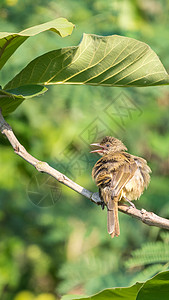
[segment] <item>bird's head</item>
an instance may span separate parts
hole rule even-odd
[[[125,151],[127,150],[126,146],[121,141],[116,138],[108,136],[107,136],[103,138],[100,143],[92,143],[91,146],[95,146],[99,148],[89,152],[92,153],[97,153],[101,155],[104,155],[112,152],[112,153],[116,152]]]

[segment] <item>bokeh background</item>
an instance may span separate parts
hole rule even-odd
[[[169,235],[163,230],[147,226],[136,220],[119,212],[121,232],[120,237],[112,240],[107,233],[106,224],[106,212],[80,195],[42,174],[38,174],[34,168],[15,155],[7,140],[1,134],[0,142],[0,299],[9,300],[54,300],[67,293],[89,295],[107,287],[127,286],[138,280],[146,280],[162,269],[168,268],[167,258],[155,269],[153,262],[132,267],[128,262],[135,250],[147,245],[145,256],[151,245],[168,245]],[[45,95],[26,101],[12,114],[6,118],[14,130],[19,140],[31,154],[40,159],[46,161],[78,183],[92,191],[98,191],[91,177],[92,167],[99,157],[90,153],[90,142],[99,140],[101,136],[108,134],[122,139],[131,153],[145,157],[153,171],[149,188],[136,204],[139,209],[143,208],[169,218],[169,87],[131,88],[113,88],[78,86],[52,86]],[[0,82],[2,86],[7,82],[32,59],[43,53],[57,48],[76,45],[80,42],[83,32],[104,35],[117,34],[135,38],[149,44],[158,55],[165,67],[169,71],[168,51],[169,47],[168,29],[169,25],[169,0],[133,0],[129,1],[97,0],[63,0],[40,0],[36,1],[26,0],[0,0],[0,31],[17,32],[34,25],[60,17],[65,17],[76,25],[72,36],[63,39],[51,32],[41,34],[26,41],[11,58],[0,74]],[[161,262],[156,258],[154,262]]]

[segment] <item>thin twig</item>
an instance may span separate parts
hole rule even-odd
[[[46,173],[51,176],[55,178],[56,180],[70,188],[89,199],[96,204],[100,206],[101,202],[98,193],[93,193],[82,187],[73,181],[63,174],[53,168],[45,162],[40,161],[28,153],[25,148],[21,145],[17,139],[8,123],[6,123],[0,109],[0,129],[1,133],[5,135],[14,149],[15,153],[31,164],[40,172]],[[154,226],[162,228],[169,230],[169,220],[164,218],[160,217],[152,212],[147,212],[145,209],[139,210],[133,207],[129,207],[124,204],[119,204],[119,211],[129,215],[138,219],[144,223],[150,226]]]

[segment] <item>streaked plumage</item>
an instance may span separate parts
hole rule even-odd
[[[151,170],[148,166],[146,161],[142,158],[135,156],[125,152],[127,149],[121,141],[113,137],[106,137],[98,144],[91,144],[101,148],[90,152],[97,152],[103,156],[98,160],[93,168],[92,172],[92,176],[96,183],[99,188],[99,192],[101,199],[103,202],[103,206],[106,205],[108,213],[108,231],[112,237],[120,235],[119,223],[118,218],[118,202],[123,199],[130,202],[131,201],[136,200],[140,197],[144,190],[148,186],[150,179],[150,174]]]

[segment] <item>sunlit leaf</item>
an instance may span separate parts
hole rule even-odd
[[[155,52],[146,44],[131,38],[114,35],[112,36],[101,36],[86,34],[85,33],[79,46],[75,47],[69,47],[49,52],[35,59],[24,68],[5,88],[12,88],[29,84],[42,84],[46,85],[53,84],[84,84],[102,86],[149,86],[169,84],[169,76]]]
[[[31,36],[33,36],[45,31],[49,30],[54,32],[61,36],[62,37],[64,37],[71,34],[74,26],[73,24],[69,22],[64,18],[59,18],[52,21],[44,23],[40,25],[34,26],[18,33],[13,33],[1,32],[0,35],[0,69],[2,68],[9,58],[24,41]]]

